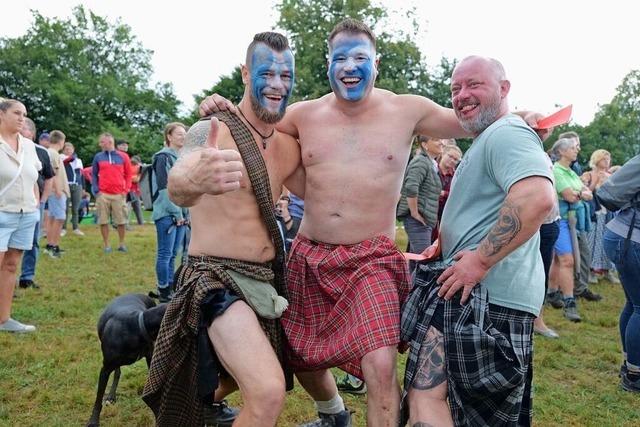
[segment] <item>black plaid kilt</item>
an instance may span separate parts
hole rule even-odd
[[[533,356],[532,337],[534,316],[529,313],[489,304],[487,290],[480,284],[473,289],[469,301],[464,305],[460,305],[460,295],[448,302],[437,296],[439,286],[435,281],[447,266],[441,262],[419,265],[411,294],[403,307],[401,323],[401,339],[411,344],[405,372],[401,426],[406,424],[409,414],[408,401],[406,397],[415,377],[421,346],[434,315],[443,317],[441,321],[445,351],[449,405],[455,426],[530,426],[532,417],[532,397],[531,388],[533,368],[532,363]]]

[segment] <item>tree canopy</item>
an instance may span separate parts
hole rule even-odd
[[[622,164],[634,156],[640,154],[640,70],[632,70],[624,78],[622,82],[618,87],[611,102],[600,107],[591,123],[584,127],[576,124],[565,125],[555,129],[553,135],[546,141],[545,145],[548,149],[556,141],[559,134],[568,131],[574,131],[580,136],[581,150],[579,157],[580,162],[586,166],[593,151],[597,149],[605,149],[611,153],[612,160],[611,164]]]
[[[166,123],[177,119],[179,102],[170,84],[160,84],[150,88],[152,50],[145,49],[132,33],[131,28],[119,21],[111,22],[77,5],[70,18],[47,18],[33,10],[34,22],[23,37],[0,39],[0,95],[22,101],[40,130],[61,129],[67,136],[67,140],[73,142],[79,155],[88,162],[98,150],[97,135],[106,131],[128,141],[132,152],[147,158],[160,148],[162,140],[161,131]]]
[[[405,11],[404,26],[408,28],[408,33],[399,29],[389,32],[386,28],[394,28],[388,23],[389,18],[387,10],[381,6],[375,6],[368,0],[282,0],[277,6],[280,16],[275,28],[288,36],[296,59],[296,81],[292,101],[312,99],[325,95],[331,91],[327,75],[327,61],[328,53],[327,38],[333,27],[347,16],[358,19],[369,25],[377,36],[377,52],[380,56],[379,73],[376,86],[398,93],[412,93],[424,95],[443,105],[450,106],[449,79],[455,63],[443,57],[440,63],[431,73],[420,50],[413,40],[419,30],[411,10]],[[196,97],[197,103],[208,94],[216,92],[235,102],[241,99],[243,92],[239,66],[230,75],[224,76],[210,89],[206,90]]]

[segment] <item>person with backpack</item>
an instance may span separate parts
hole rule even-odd
[[[626,302],[620,315],[620,331],[623,350],[623,363],[620,370],[621,386],[625,391],[640,393],[640,155],[636,155],[611,176],[596,192],[596,196],[601,205],[611,211],[618,211],[617,215],[606,225],[603,244],[605,252],[611,261],[615,264],[626,298]]]
[[[164,133],[165,147],[153,155],[152,160],[150,178],[153,209],[152,219],[156,225],[157,237],[156,272],[157,278],[157,288],[160,302],[170,302],[173,283],[175,258],[183,241],[188,222],[188,209],[179,207],[170,200],[167,190],[167,179],[170,170],[176,162],[178,153],[184,144],[187,128],[183,123],[173,122],[166,125]]]

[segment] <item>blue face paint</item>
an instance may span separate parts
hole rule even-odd
[[[294,84],[294,59],[290,49],[283,52],[276,52],[269,48],[265,45],[259,44],[254,50],[251,57],[251,65],[250,69],[251,81],[251,92],[255,102],[270,114],[284,115]]]
[[[363,35],[340,34],[331,42],[330,60],[328,74],[331,86],[336,96],[354,102],[361,100],[371,91],[376,78],[375,59],[375,50],[371,42]]]

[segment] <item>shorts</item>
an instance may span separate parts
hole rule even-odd
[[[33,244],[35,228],[36,224],[39,220],[40,214],[38,210],[26,213],[6,212],[0,212],[0,252],[5,252],[10,248],[21,250],[30,250]]]
[[[67,197],[64,193],[59,197],[51,194],[48,198],[48,216],[56,220],[65,220],[66,216],[66,203]]]
[[[568,220],[562,218],[559,222],[559,234],[557,239],[554,245],[554,248],[556,255],[560,256],[562,255],[573,254],[573,250],[571,236],[569,227]]]
[[[98,225],[108,225],[111,217],[115,225],[122,225],[126,224],[126,196],[122,194],[114,194],[98,193],[96,200],[96,207],[98,218]]]

